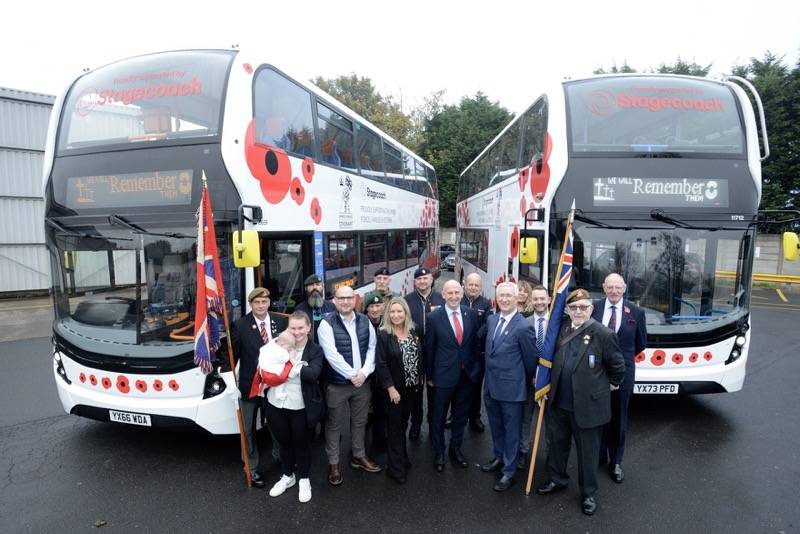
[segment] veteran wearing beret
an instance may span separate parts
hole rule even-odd
[[[544,496],[566,488],[569,478],[567,467],[572,439],[576,444],[582,512],[592,516],[596,510],[597,476],[600,442],[603,427],[611,418],[610,391],[625,379],[625,363],[615,335],[611,330],[591,318],[593,305],[588,291],[578,288],[567,296],[566,307],[570,320],[563,321],[551,368],[551,391],[548,395],[545,414],[547,451],[547,464],[551,479],[536,491]]]

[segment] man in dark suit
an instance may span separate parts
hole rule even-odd
[[[583,289],[576,289],[566,298],[569,321],[564,321],[560,332],[551,370],[551,390],[547,398],[545,417],[546,421],[547,463],[551,479],[536,491],[544,496],[566,488],[568,480],[567,467],[572,438],[576,445],[583,514],[594,515],[597,506],[595,498],[598,486],[596,474],[602,428],[611,418],[610,397],[611,386],[618,386],[625,378],[625,364],[615,336],[609,329],[591,318],[592,306],[589,293]]]
[[[471,273],[464,278],[464,295],[461,304],[470,308],[477,313],[479,325],[479,336],[478,345],[480,353],[479,358],[483,360],[482,352],[485,344],[486,332],[485,326],[487,317],[492,314],[492,306],[489,300],[482,295],[482,281],[479,273]],[[469,424],[471,429],[479,433],[483,432],[485,428],[481,420],[482,388],[483,373],[482,372],[471,394],[469,413]]]
[[[444,467],[444,426],[448,407],[452,405],[452,419],[449,455],[454,464],[466,468],[469,464],[460,449],[466,424],[471,390],[479,378],[481,363],[477,356],[478,324],[477,313],[461,305],[463,291],[459,283],[451,279],[442,286],[445,305],[431,312],[428,317],[424,343],[427,365],[428,384],[434,388],[431,433],[435,454],[434,467],[440,473]]]
[[[488,317],[485,350],[485,381],[484,390],[485,402],[494,448],[494,458],[481,467],[484,472],[501,470],[502,475],[492,488],[496,491],[504,491],[512,485],[517,467],[523,412],[529,384],[539,357],[539,352],[536,348],[534,332],[531,323],[517,311],[517,284],[506,282],[497,285],[495,298],[500,312]]]
[[[253,378],[256,372],[260,348],[287,327],[287,318],[280,316],[270,316],[268,309],[270,304],[269,291],[262,287],[256,287],[248,295],[251,311],[234,323],[231,334],[235,358],[239,363],[238,384],[241,395],[241,405],[244,424],[244,431],[248,449],[252,485],[258,488],[264,488],[265,482],[257,471],[259,462],[258,445],[255,438],[256,420],[261,403],[261,397],[249,398]],[[273,447],[277,445],[273,439]]]
[[[625,378],[620,387],[611,393],[611,420],[604,428],[601,445],[600,456],[601,463],[608,462],[612,479],[617,483],[624,481],[624,472],[621,466],[624,454],[629,402],[634,389],[635,377],[635,356],[644,350],[646,345],[646,323],[644,311],[622,297],[626,290],[626,284],[622,276],[612,272],[604,279],[603,288],[606,298],[595,301],[592,318],[606,326],[616,333],[619,346],[625,360]]]
[[[404,296],[408,305],[416,331],[420,338],[424,338],[427,325],[427,317],[430,312],[445,304],[441,295],[433,289],[433,276],[429,268],[421,267],[414,271],[414,290]],[[423,414],[423,391],[427,390],[428,406],[427,417],[430,429],[432,410],[433,388],[429,387],[419,389],[416,400],[412,407],[411,422],[409,433],[409,439],[415,441],[419,438]],[[425,359],[424,346],[422,359]]]

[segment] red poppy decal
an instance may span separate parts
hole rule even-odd
[[[178,391],[179,387],[179,385],[177,381],[173,379],[171,379],[168,383],[169,388],[173,390],[174,391]]]
[[[244,62],[243,67],[246,73],[251,74],[253,73],[253,68],[251,64],[249,63],[245,63]]]
[[[527,203],[526,199],[523,195],[520,199],[520,215],[524,218],[527,211]]]
[[[262,144],[256,142],[254,121],[251,120],[246,132],[245,141],[245,154],[248,167],[252,175],[259,180],[262,194],[267,201],[276,205],[284,199],[289,189],[292,176],[290,160],[286,152],[278,148]]]
[[[292,181],[291,188],[291,195],[292,197],[298,205],[302,205],[305,195],[305,190],[299,178],[295,177]]]
[[[79,379],[81,383],[85,383],[86,379],[86,376],[84,372],[81,372],[79,376]]]
[[[153,383],[153,389],[158,392],[162,391],[163,387],[163,383],[160,379],[156,379]]]
[[[92,386],[96,386],[98,382],[96,377],[93,374],[89,376],[90,385],[91,384]]]
[[[530,187],[532,196],[536,199],[540,199],[544,197],[549,182],[550,176],[549,158],[552,150],[552,139],[549,133],[545,133],[544,152],[541,159],[536,159],[531,162],[531,166]]]
[[[322,212],[320,204],[318,198],[314,198],[311,203],[310,208],[310,214],[316,225],[320,224],[322,216]]]
[[[103,377],[101,381],[101,383],[104,389],[110,389],[112,385],[111,379],[107,377]]]
[[[310,183],[313,181],[313,177],[315,172],[315,168],[313,160],[309,157],[306,157],[302,164],[302,171],[304,180],[308,183]]]
[[[528,181],[529,167],[524,167],[526,168],[521,169],[518,176],[518,182],[521,192],[524,192],[526,186]]]
[[[699,357],[698,353],[694,352],[689,356],[689,362],[693,363],[697,362],[697,361]]]
[[[680,353],[674,353],[672,357],[672,362],[675,364],[681,364],[683,361],[683,355]]]
[[[516,225],[513,230],[511,235],[510,248],[510,254],[512,258],[516,258],[519,253],[519,229]]]
[[[645,360],[646,356],[645,352],[643,351],[642,351],[635,356],[635,362],[638,363],[639,363]]]
[[[662,350],[659,349],[654,351],[651,359],[651,363],[656,366],[662,366],[665,362],[666,353]]]
[[[147,391],[147,383],[143,380],[136,380],[135,385],[136,389],[143,393]]]
[[[124,394],[128,394],[130,391],[130,384],[128,379],[125,375],[121,375],[117,377],[116,386],[119,391]]]
[[[712,357],[712,353],[710,351],[706,351],[703,356],[706,361],[711,361]]]

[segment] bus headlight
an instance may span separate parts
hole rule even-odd
[[[217,396],[227,389],[225,382],[219,374],[215,372],[208,375],[206,379],[203,398],[205,399]]]
[[[71,380],[67,376],[60,354],[57,352],[53,352],[53,357],[56,372],[60,378],[62,378],[67,384],[71,384]]]
[[[735,346],[740,348],[744,346],[746,340],[745,336],[741,335],[735,338]]]

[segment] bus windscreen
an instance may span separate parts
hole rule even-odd
[[[656,78],[632,77],[602,78],[565,84],[568,105],[571,149],[573,154],[590,153],[666,153],[678,156],[691,153],[722,154],[743,157],[745,148],[742,122],[734,96],[729,88],[717,82],[675,77]]]
[[[219,134],[224,90],[229,66],[233,57],[231,53],[208,51],[182,51],[141,56],[111,64],[91,72],[78,79],[70,91],[65,102],[59,134],[59,152],[77,149],[89,149],[177,139],[191,139],[213,137]]]

